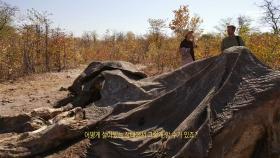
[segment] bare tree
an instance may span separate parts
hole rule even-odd
[[[250,33],[251,29],[252,29],[250,25],[251,25],[251,21],[252,21],[250,17],[242,15],[241,15],[237,17],[238,27],[238,34],[242,36],[248,35]]]
[[[81,38],[81,42],[83,43],[81,43],[84,48],[89,48],[91,45],[92,41],[92,37],[90,32],[85,31],[85,33],[84,31]]]
[[[216,27],[215,25],[215,29],[223,36],[226,36],[227,34],[226,30],[227,26],[233,23],[233,18],[224,18],[226,19],[221,19],[218,25]]]
[[[166,28],[165,20],[161,19],[148,19],[148,21],[150,25],[148,38],[150,50],[151,50],[150,52],[151,54],[155,54],[156,58],[155,59],[155,63],[156,61],[158,72],[161,68],[162,71],[164,67],[163,63],[163,60],[161,59],[163,56],[163,52],[162,48],[164,40],[165,40],[165,36],[163,32],[163,29]]]
[[[22,48],[23,54],[22,58],[23,66],[24,73],[33,73],[35,72],[34,61],[33,59],[32,61],[32,55],[31,50],[33,46],[32,45],[32,35],[33,29],[34,29],[32,25],[25,25],[22,30],[22,37],[21,35],[22,41]],[[37,51],[37,48],[36,49]]]
[[[270,25],[273,30],[274,34],[278,34],[280,31],[280,5],[276,5],[273,0],[264,0],[262,5],[258,6],[264,10],[264,16],[261,18],[269,25]]]
[[[48,17],[50,14],[49,13],[45,11],[46,12],[38,12],[37,10],[33,9],[29,10],[28,11],[28,18],[34,25],[38,25],[43,27],[45,32],[44,40],[45,46],[45,65],[46,71],[50,71],[50,54],[48,49],[49,45],[49,33],[51,21],[50,20]]]
[[[219,33],[222,37],[225,36],[227,36],[227,27],[228,25],[232,25],[236,24],[238,33],[239,35],[243,35],[248,34],[251,30],[251,21],[252,21],[250,17],[242,15],[240,15],[236,18],[232,18],[232,17],[221,19],[219,23],[215,28]]]
[[[155,43],[159,49],[161,46],[162,37],[164,36],[163,33],[163,29],[166,28],[165,20],[161,19],[148,19],[148,21],[150,25],[149,31],[150,33],[150,37],[153,43],[154,41]]]
[[[12,19],[12,18],[15,14],[18,9],[17,7],[11,6],[8,4],[1,1],[0,2],[0,31],[2,31],[6,25],[10,23]]]
[[[96,44],[96,43],[98,40],[98,35],[96,31],[91,31],[90,35],[91,33],[91,37],[92,39],[94,44]]]
[[[165,20],[161,19],[148,19],[148,21],[150,25],[150,32],[153,34],[158,34],[162,33],[163,29],[166,28]]]

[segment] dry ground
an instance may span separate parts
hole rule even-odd
[[[24,112],[29,112],[35,108],[44,107],[51,107],[57,100],[66,96],[68,91],[61,91],[61,88],[67,88],[82,71],[84,67],[80,67],[80,68],[62,71],[63,72],[55,72],[40,74],[36,74],[20,78],[14,81],[8,81],[0,84],[0,116],[7,115],[15,115]]]

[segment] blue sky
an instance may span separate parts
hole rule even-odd
[[[215,32],[215,27],[221,19],[230,17],[235,18],[239,15],[246,15],[251,17],[255,22],[252,24],[256,27],[261,27],[259,20],[258,20],[262,14],[262,10],[256,5],[261,3],[263,0],[237,0],[233,1],[225,0],[213,0],[209,1],[203,0],[78,0],[5,0],[1,0],[5,2],[18,7],[23,14],[28,9],[34,8],[39,11],[47,11],[53,14],[49,17],[52,19],[54,27],[58,26],[72,32],[77,36],[81,35],[83,31],[91,31],[95,30],[100,35],[104,34],[107,29],[114,31],[123,31],[121,32],[131,31],[139,35],[144,34],[147,32],[149,25],[147,20],[150,18],[159,19],[157,18],[164,19],[169,23],[174,16],[172,11],[179,8],[180,5],[188,5],[192,15],[193,14],[198,14],[203,20],[202,28],[207,32]],[[167,28],[167,33],[170,32]]]

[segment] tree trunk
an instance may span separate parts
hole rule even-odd
[[[47,24],[45,24],[45,32],[46,30],[45,35],[45,65],[46,71],[50,71],[50,70],[49,61],[50,63],[49,59],[48,44],[48,37],[49,25]]]

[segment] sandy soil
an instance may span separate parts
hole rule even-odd
[[[81,66],[80,68],[62,71],[63,72],[55,72],[40,74],[36,74],[20,78],[15,81],[11,81],[0,83],[0,116],[7,115],[16,115],[20,113],[32,111],[34,108],[45,107],[51,107],[57,100],[66,96],[68,92],[62,89],[69,87],[77,76],[83,71],[84,67],[85,66]]]

